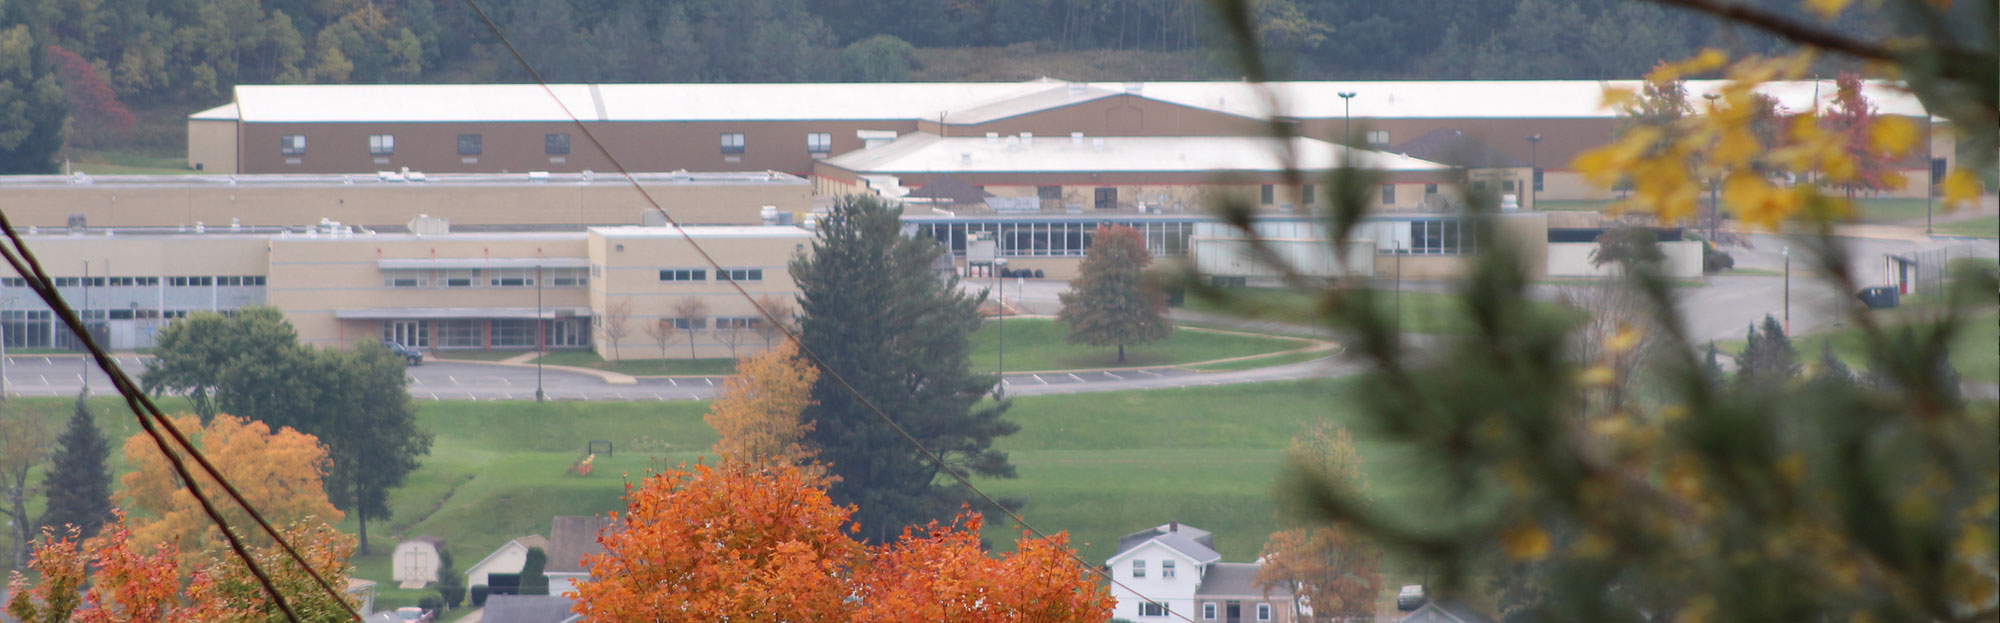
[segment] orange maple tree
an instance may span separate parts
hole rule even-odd
[[[321,482],[328,464],[326,449],[315,437],[285,427],[274,432],[263,423],[219,413],[204,427],[194,415],[174,416],[173,421],[205,455],[211,457],[219,470],[275,527],[306,521],[339,522],[344,515],[329,503]],[[186,563],[198,555],[227,550],[226,542],[150,438],[142,433],[127,439],[122,450],[133,470],[121,477],[123,488],[116,496],[122,506],[135,512],[129,521],[132,539],[142,545],[177,541]],[[195,471],[201,490],[215,499],[225,518],[253,543],[268,544],[246,512],[226,498],[211,476]]]
[[[720,435],[713,449],[723,464],[738,463],[754,467],[801,466],[811,461],[817,453],[803,442],[813,423],[800,421],[800,414],[812,403],[811,390],[820,372],[810,362],[798,356],[796,343],[787,341],[762,353],[742,359],[736,373],[725,380],[723,389],[703,419]],[[807,469],[809,476],[819,470]]]
[[[1372,617],[1382,580],[1378,570],[1382,555],[1379,549],[1349,526],[1333,523],[1278,531],[1270,535],[1264,549],[1264,563],[1258,570],[1255,583],[1267,590],[1279,587],[1294,588],[1319,617]],[[1294,440],[1286,452],[1294,475],[1320,482],[1330,483],[1358,494],[1365,492],[1366,482],[1362,472],[1363,459],[1349,430],[1318,423]]]
[[[618,527],[600,537],[606,553],[585,558],[593,580],[577,585],[575,611],[594,621],[705,622],[720,620],[885,623],[944,621],[1045,623],[1102,622],[1110,616],[1111,597],[1072,556],[1065,535],[1020,539],[1015,553],[995,559],[979,547],[980,516],[969,513],[953,523],[906,532],[902,541],[872,550],[851,537],[850,507],[835,506],[825,494],[824,481],[795,466],[756,467],[735,464],[718,467],[698,466],[651,476],[628,492],[628,509]]]

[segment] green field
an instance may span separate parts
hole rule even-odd
[[[2000,383],[2000,338],[2000,318],[1989,312],[1966,317],[1949,346],[1951,361],[1963,380],[1987,383]],[[1802,361],[1816,362],[1826,344],[1830,344],[1836,357],[1856,372],[1868,369],[1869,360],[1861,331],[1857,329],[1844,329],[1835,331],[1796,336],[1792,342]],[[1742,339],[1716,343],[1718,350],[1728,354],[1740,353],[1744,345]],[[1896,316],[1884,313],[1883,318],[1893,320]]]
[[[2000,237],[2000,215],[1990,215],[1979,218],[1940,224],[1933,229],[1940,235],[1973,236],[1991,238]]]
[[[1055,370],[1108,367],[1171,365],[1278,352],[1309,346],[1310,342],[1279,337],[1216,332],[1182,327],[1160,342],[1126,347],[1127,362],[1117,362],[1116,348],[1072,345],[1065,343],[1066,326],[1049,319],[1031,318],[1014,318],[1005,321],[1005,369],[1017,371]],[[976,371],[992,372],[998,363],[1000,327],[997,321],[985,323],[972,337],[974,349],[971,355]]]
[[[1403,292],[1399,294],[1385,291],[1378,293],[1376,300],[1378,312],[1391,317],[1400,318],[1402,330],[1407,333],[1434,334],[1464,334],[1472,332],[1474,328],[1457,293]],[[1216,301],[1190,296],[1185,307],[1191,310],[1261,320],[1269,320],[1301,325],[1318,325],[1324,322],[1315,318],[1312,300],[1308,294],[1293,290],[1266,288],[1247,288],[1226,290],[1232,298],[1225,301]],[[1535,309],[1545,313],[1561,313],[1563,308],[1553,303],[1533,302]]]

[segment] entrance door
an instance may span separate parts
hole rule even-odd
[[[588,323],[574,318],[544,321],[548,348],[574,348],[588,346]]]
[[[400,320],[386,322],[384,331],[383,339],[411,348],[422,349],[429,347],[429,341],[428,328],[423,321],[413,320]]]
[[[1226,623],[1239,623],[1241,620],[1241,613],[1242,607],[1239,601],[1233,601],[1226,602],[1225,613],[1225,617]]]

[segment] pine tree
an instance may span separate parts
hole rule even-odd
[[[1720,363],[1718,349],[1712,340],[1707,345],[1703,367],[1704,378],[1711,387],[1721,387],[1727,376]]]
[[[104,523],[112,519],[111,490],[111,476],[108,466],[109,447],[107,439],[95,423],[85,398],[87,394],[80,393],[66,430],[57,439],[57,448],[44,482],[44,490],[49,492],[47,507],[38,524],[60,532],[65,525],[76,525],[84,538],[94,536]]]
[[[1144,272],[1151,260],[1142,235],[1132,227],[1119,226],[1099,229],[1071,290],[1060,295],[1062,306],[1058,319],[1068,326],[1067,343],[1118,347],[1118,363],[1126,362],[1125,347],[1129,344],[1141,344],[1161,340],[1171,333],[1173,327],[1167,317],[1165,293],[1146,282]]]
[[[790,271],[800,290],[802,344],[826,366],[812,388],[813,404],[800,418],[815,425],[806,437],[839,480],[828,487],[836,503],[857,505],[855,516],[865,536],[885,541],[909,525],[947,516],[970,500],[966,492],[938,485],[941,470],[839,383],[836,374],[931,451],[970,475],[1013,478],[1014,470],[1005,453],[991,449],[993,439],[1016,432],[1018,426],[1001,418],[1008,404],[978,405],[999,379],[971,372],[969,336],[981,322],[976,310],[983,299],[961,293],[956,277],[940,277],[933,269],[941,250],[933,241],[902,236],[899,210],[869,197],[842,197],[822,222],[810,254],[793,261]]]
[[[536,595],[549,595],[550,581],[546,573],[547,555],[544,549],[539,547],[531,547],[526,553],[520,577],[517,594],[525,596]]]
[[[1818,365],[1812,380],[1816,383],[1847,384],[1852,383],[1855,379],[1853,373],[1834,353],[1830,342],[1824,342]]]
[[[1754,324],[1747,333],[1745,349],[1737,357],[1739,382],[1752,382],[1760,380],[1781,380],[1795,378],[1801,370],[1797,352],[1790,343],[1781,324],[1772,316],[1767,315],[1762,324],[1761,332]]]

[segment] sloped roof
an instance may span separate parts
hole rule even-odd
[[[604,550],[597,538],[601,531],[615,522],[610,518],[602,516],[557,516],[553,518],[549,539],[549,544],[545,551],[547,558],[546,573],[584,573],[588,570],[582,566],[581,561],[585,556],[600,553]]]
[[[537,595],[533,596],[511,595],[493,595],[488,597],[481,616],[482,623],[560,623],[571,616],[572,600],[561,595]]]
[[[1530,164],[1464,135],[1463,131],[1455,128],[1440,128],[1426,133],[1389,149],[1389,151],[1420,159],[1466,168],[1526,167]]]
[[[951,111],[943,117],[946,124],[979,124],[1119,95],[1120,91],[1089,85],[1085,83],[1066,83],[1022,94],[1012,95],[993,101],[981,103]]]
[[[1460,602],[1449,600],[1432,599],[1404,617],[1401,623],[1495,623],[1493,619]]]
[[[852,151],[823,161],[827,165],[863,174],[1035,173],[1064,172],[1273,172],[1286,170],[1284,142],[1266,136],[1189,136],[1085,137],[1080,141],[1064,136],[1034,138],[1031,142],[1010,136],[996,140],[983,137],[947,138],[928,133],[912,133],[882,147]],[[1388,171],[1427,171],[1448,169],[1445,165],[1400,155],[1352,148],[1310,138],[1292,138],[1289,150],[1296,166],[1303,170],[1333,170],[1350,158],[1357,166]]]
[[[1116,559],[1148,542],[1157,542],[1186,556],[1197,563],[1206,565],[1218,561],[1221,555],[1212,548],[1212,538],[1209,532],[1184,525],[1164,524],[1155,528],[1122,537],[1119,542],[1119,548],[1112,558]]]
[[[491,561],[510,545],[518,545],[524,548],[542,548],[546,554],[548,547],[548,540],[540,535],[529,535],[514,539],[498,548],[470,566],[466,567],[467,570],[477,569]]]
[[[1290,587],[1281,585],[1273,586],[1268,593],[1256,585],[1255,578],[1262,563],[1217,563],[1209,567],[1203,575],[1201,585],[1197,588],[1196,595],[1207,597],[1237,597],[1260,598],[1291,599],[1293,592]]]

